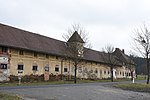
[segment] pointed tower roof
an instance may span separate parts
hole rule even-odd
[[[84,43],[83,39],[81,37],[76,30],[70,38],[69,38],[68,42],[79,42]]]

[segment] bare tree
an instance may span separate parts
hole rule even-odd
[[[147,84],[149,84],[150,70],[149,66],[150,52],[150,32],[147,27],[148,26],[142,25],[144,26],[139,29],[135,30],[136,35],[135,33],[134,43],[136,44],[134,44],[135,50],[139,52],[145,59],[146,57],[146,64],[148,77],[147,78]]]
[[[74,72],[75,73],[74,78],[74,83],[76,83],[77,78],[76,74],[77,76],[77,67],[78,67],[80,62],[81,62],[85,52],[86,52],[84,48],[85,47],[89,48],[92,46],[89,44],[88,37],[88,32],[83,28],[79,25],[78,24],[74,24],[73,26],[72,24],[72,28],[69,28],[67,33],[63,34],[63,38],[67,41],[67,51],[66,53],[68,57],[72,59],[73,65],[75,67]],[[73,35],[74,35],[76,34],[75,38],[76,37],[77,38],[78,36],[79,41],[73,41],[71,40],[70,42],[70,38],[71,39]]]
[[[130,54],[129,57],[130,58],[127,64],[127,69],[129,69],[131,73],[131,80],[133,80],[134,76],[135,67],[134,58],[135,56],[132,54]]]
[[[103,49],[103,53],[100,53],[100,55],[102,58],[104,62],[105,63],[110,67],[111,75],[111,80],[113,83],[113,77],[114,77],[113,73],[113,69],[116,68],[117,65],[119,64],[118,57],[114,55],[114,50],[115,50],[113,46],[112,45],[108,45],[104,48]]]
[[[75,31],[77,31],[79,35],[80,35],[84,42],[85,42],[83,46],[87,48],[92,48],[92,46],[90,42],[89,41],[88,33],[89,34],[80,24],[74,24],[69,28],[68,29],[67,33],[65,33],[61,36],[66,40],[64,41],[68,41],[71,36],[72,36]]]

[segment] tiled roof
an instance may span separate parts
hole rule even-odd
[[[128,57],[128,56],[124,54],[124,50],[122,51],[118,48],[116,48],[114,52],[114,54],[118,57],[121,62],[128,64],[133,64],[134,66],[134,64],[133,60]]]
[[[46,53],[49,54],[62,55],[64,50],[65,50],[65,42],[64,42],[57,40],[47,37],[40,35],[30,32],[19,29],[9,26],[1,24],[0,25],[0,44],[1,46],[5,46],[17,48],[29,50],[40,52]]]
[[[22,49],[34,51],[43,53],[48,54],[60,56],[65,56],[67,55],[63,52],[66,51],[66,42],[58,40],[44,36],[30,32],[26,31],[16,28],[7,25],[1,24],[0,25],[0,46],[5,46],[9,47]],[[97,51],[90,49],[85,48],[87,52],[84,55],[83,59],[85,60],[97,62],[104,63],[104,61],[101,56],[100,56],[102,52]],[[83,42],[82,38],[81,40],[80,38],[82,37],[78,37],[75,31],[75,36],[71,39],[68,41],[73,41],[77,39],[80,41],[78,42]]]

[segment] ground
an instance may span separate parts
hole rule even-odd
[[[123,90],[112,87],[113,84],[116,84],[116,82],[107,82],[103,83],[93,83],[75,84],[68,84],[54,85],[50,85],[32,86],[26,86],[8,87],[0,87],[0,91],[3,92],[16,94],[20,95],[26,100],[149,100],[150,96],[150,94],[148,93],[135,92],[131,91]]]

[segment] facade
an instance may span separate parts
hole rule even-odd
[[[41,75],[43,74],[48,77],[44,79],[49,81],[49,75],[52,74],[57,75],[61,74],[70,76],[72,75],[73,77],[75,67],[73,66],[73,62],[71,57],[70,57],[65,53],[67,49],[67,43],[62,41],[40,35],[9,26],[1,24],[0,25],[0,81],[8,81],[10,75],[21,76],[34,74],[32,75]],[[110,68],[106,65],[108,65],[100,56],[101,51],[96,51],[91,49],[87,49],[87,52],[83,55],[82,60],[82,62],[78,65],[77,72],[77,77],[80,78],[96,78],[100,79],[105,78],[109,78],[110,76]],[[122,78],[131,77],[131,72],[128,68],[126,63],[128,63],[129,59],[119,48],[116,48],[115,52],[116,56],[120,57],[121,58],[121,62],[114,70],[114,78]],[[74,41],[74,37],[73,39],[67,41]],[[77,41],[79,42],[83,41],[81,40]]]

